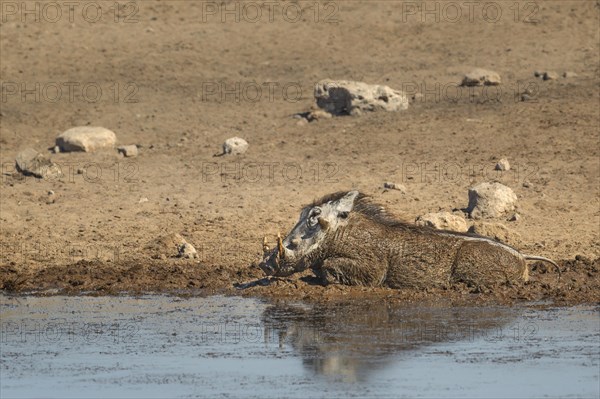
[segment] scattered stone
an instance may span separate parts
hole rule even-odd
[[[235,155],[242,154],[248,150],[249,144],[243,139],[238,137],[234,137],[226,140],[223,145],[223,151],[222,155],[228,154]]]
[[[509,162],[506,158],[502,158],[497,162],[495,166],[495,170],[503,171],[507,171],[510,170],[510,166]]]
[[[422,93],[416,93],[411,96],[411,100],[414,102],[421,100],[425,97],[424,96]]]
[[[318,106],[333,115],[356,115],[363,111],[375,111],[380,110],[393,111],[404,110],[408,108],[408,98],[404,92],[380,85],[372,85],[362,82],[340,80],[336,81],[332,80],[322,80],[315,85],[314,92],[314,96]]]
[[[396,183],[390,182],[385,182],[383,185],[385,189],[397,190],[403,193],[406,193],[406,188],[404,185]]]
[[[102,127],[81,126],[79,127],[72,128],[64,132],[56,138],[56,145],[59,146],[60,150],[65,152],[74,151],[81,151],[90,152],[104,148],[113,148],[116,143],[116,136],[114,132]]]
[[[317,121],[321,119],[328,119],[332,118],[332,114],[323,110],[316,110],[309,112],[306,117],[306,120],[308,120],[308,122]]]
[[[519,234],[508,229],[507,227],[500,223],[482,222],[477,222],[469,228],[468,233],[474,234],[479,236],[488,237],[493,239],[510,245],[516,247],[520,246],[521,242],[521,238]]]
[[[185,243],[179,247],[179,250],[178,257],[189,259],[193,259],[198,257],[198,255],[196,249],[190,244],[186,242],[187,243]]]
[[[136,157],[138,154],[138,147],[135,145],[127,145],[123,146],[120,146],[117,148],[118,152],[122,154],[126,157]]]
[[[420,226],[428,226],[436,229],[457,231],[458,232],[466,232],[468,228],[465,220],[463,217],[447,212],[439,212],[435,213],[429,213],[416,218],[415,223]]]
[[[523,182],[522,186],[525,188],[530,188],[532,187],[532,183],[530,183],[530,182],[526,180],[526,181]]]
[[[516,213],[515,213],[510,217],[509,221],[511,221],[515,222],[520,220],[521,218],[520,214]]]
[[[47,192],[47,195],[45,199],[44,199],[46,204],[53,204],[56,202],[57,198],[57,197],[54,191],[51,190]]]
[[[148,198],[144,197],[141,197],[138,202],[140,204],[145,203],[149,201]]]
[[[187,242],[181,235],[176,233],[172,233],[158,238],[147,245],[146,248],[150,253],[151,257],[155,259],[164,259],[179,256],[181,247],[185,244],[187,244]]]
[[[15,162],[17,171],[26,176],[32,176],[43,179],[50,179],[62,177],[62,173],[58,165],[50,161],[50,159],[35,150],[31,148],[27,148],[19,153],[16,157]]]
[[[533,97],[530,95],[526,93],[525,93],[521,95],[521,101],[524,102],[532,100]]]
[[[549,71],[551,72],[544,72],[543,79],[544,81],[549,80],[555,80],[559,78],[559,77],[558,73]]]
[[[463,86],[481,86],[500,85],[501,81],[500,75],[496,72],[479,68],[476,68],[470,72],[465,75],[461,84]]]
[[[566,78],[574,78],[578,76],[577,73],[571,71],[567,71],[563,73],[563,77]]]
[[[512,189],[497,182],[491,183],[487,182],[483,182],[470,189],[468,193],[469,201],[467,211],[472,219],[491,218],[501,217],[506,212],[514,211],[517,197]]]
[[[308,123],[307,119],[301,119],[296,122],[297,127],[298,126],[304,126],[308,124]]]
[[[53,150],[54,153],[60,153],[60,148],[57,144],[56,146],[54,146],[52,150]]]
[[[544,73],[545,72],[537,70],[535,71],[534,72],[534,76],[537,77],[543,77]]]

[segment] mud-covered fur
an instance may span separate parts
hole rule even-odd
[[[513,248],[489,238],[413,225],[397,221],[380,206],[374,203],[364,194],[352,191],[330,194],[302,209],[300,220],[287,237],[271,252],[267,253],[260,267],[269,275],[284,276],[310,268],[326,283],[338,283],[350,285],[426,288],[447,286],[458,281],[479,286],[486,286],[508,282],[526,281],[528,277],[526,257]]]

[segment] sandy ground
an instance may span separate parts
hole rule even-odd
[[[369,194],[403,220],[411,221],[427,212],[465,208],[468,188],[479,182],[497,180],[512,188],[518,196],[519,221],[494,220],[509,227],[512,244],[524,252],[556,259],[565,272],[559,284],[552,269],[543,274],[534,267],[531,285],[507,288],[510,300],[551,298],[573,302],[595,302],[600,298],[599,91],[599,5],[590,1],[495,2],[492,9],[455,2],[428,2],[429,15],[410,2],[375,1],[318,3],[308,2],[281,3],[239,2],[144,1],[115,10],[113,2],[63,6],[60,17],[43,3],[3,3],[0,36],[2,94],[0,120],[0,159],[2,163],[0,286],[9,291],[47,290],[111,293],[123,291],[207,289],[235,291],[234,285],[263,277],[254,264],[260,258],[262,237],[291,229],[302,205],[333,191],[355,188]],[[325,78],[366,81],[421,94],[406,111],[324,119],[301,126],[291,115],[312,109],[314,83]],[[125,159],[115,151],[50,154],[56,136],[64,130],[79,125],[103,126],[116,132],[119,144],[140,144],[140,156]],[[296,277],[243,291],[255,294],[307,297],[363,295],[364,288],[321,287]],[[15,154],[29,146],[47,154],[63,169],[64,178],[40,180],[14,173]],[[178,232],[199,251],[199,259],[155,258],[145,247],[157,237]],[[456,88],[464,73],[477,66],[499,72],[503,84],[492,88]],[[248,152],[239,156],[213,157],[225,139],[238,135],[251,143]],[[508,157],[512,170],[502,173],[493,171],[497,159]],[[561,78],[545,81],[533,76],[535,71],[555,71]],[[406,185],[407,193],[382,188],[386,180]],[[424,294],[369,290],[400,297]],[[486,296],[457,288],[458,297]],[[531,93],[528,101],[520,101],[527,88]],[[576,72],[576,77],[562,78],[565,71]]]

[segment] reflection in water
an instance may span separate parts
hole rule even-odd
[[[266,308],[262,316],[266,337],[279,336],[280,345],[288,344],[301,356],[305,367],[318,375],[322,375],[349,382],[365,380],[369,374],[401,357],[403,352],[442,342],[472,341],[476,339],[496,340],[505,337],[509,332],[504,328],[508,322],[517,317],[519,312],[514,309],[500,308],[469,308],[403,307],[386,304],[322,304],[311,306],[301,304],[279,303]]]

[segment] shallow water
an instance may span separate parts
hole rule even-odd
[[[600,397],[600,307],[587,306],[541,310],[525,307],[448,308],[419,306],[375,307],[354,303],[342,305],[311,305],[282,301],[274,303],[238,297],[176,298],[163,296],[125,297],[1,297],[1,394],[3,398],[36,396],[64,398],[69,397],[334,397]]]

